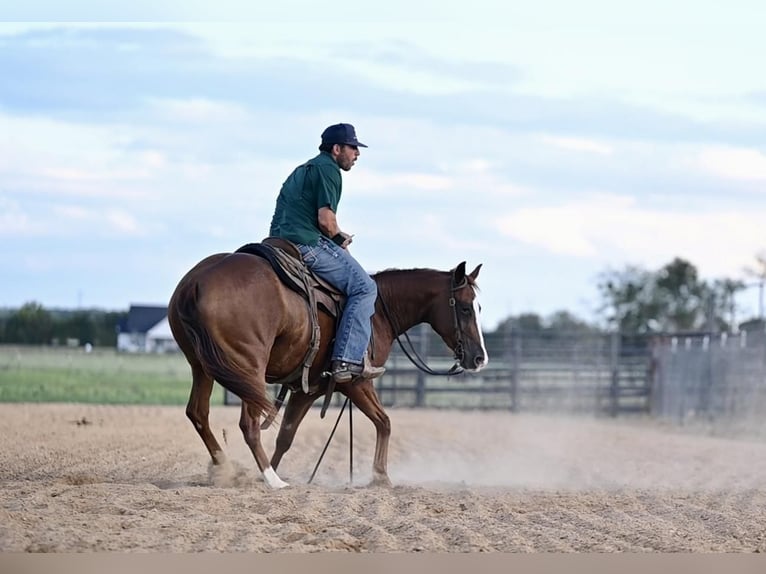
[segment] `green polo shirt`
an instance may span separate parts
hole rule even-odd
[[[295,169],[284,182],[277,199],[275,211],[271,222],[270,235],[284,238],[299,244],[316,245],[321,234],[318,221],[318,212],[321,207],[328,207],[336,213],[342,190],[342,180],[340,168],[328,153],[323,152]]]

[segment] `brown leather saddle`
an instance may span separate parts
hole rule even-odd
[[[301,365],[290,374],[277,380],[268,381],[268,383],[285,385],[293,390],[297,390],[296,381],[300,376],[301,382],[300,387],[305,393],[309,393],[308,372],[319,349],[320,335],[318,316],[319,309],[333,317],[337,325],[347,296],[327,282],[314,274],[305,264],[296,245],[282,238],[267,237],[260,243],[249,243],[236,250],[237,253],[247,253],[261,257],[269,262],[277,275],[286,286],[302,295],[307,305],[312,327],[311,345]]]

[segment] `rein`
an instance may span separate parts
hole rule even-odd
[[[338,415],[337,419],[321,453],[316,463],[312,473],[308,481],[308,485],[312,483],[320,465],[337,429],[340,420],[347,405],[349,406],[349,480],[350,484],[353,484],[353,420],[352,415],[353,407],[353,403],[349,403],[349,398],[347,397]]]
[[[455,364],[448,371],[437,371],[429,367],[416,350],[406,331],[404,332],[404,336],[410,348],[409,352],[402,342],[400,335],[395,335],[396,340],[402,350],[407,357],[419,370],[434,376],[450,376],[462,373],[464,369],[459,365],[464,357],[464,349],[462,333],[457,314],[456,300],[454,296],[455,292],[468,286],[469,280],[465,279],[459,284],[451,283],[451,294],[448,303],[452,310],[456,342],[454,353]],[[349,404],[349,398],[346,399],[309,479],[308,484],[312,483],[335,433],[346,406],[349,405],[349,480],[353,485],[353,429],[352,414],[353,404]],[[392,315],[383,297],[379,296],[385,316],[395,333],[399,330],[392,319]],[[326,407],[327,402],[323,408],[323,414]]]
[[[454,296],[455,292],[469,285],[468,280],[464,279],[460,284],[451,284],[451,295],[448,302],[452,310],[456,341],[456,345],[453,351],[454,355],[455,363],[449,370],[443,371],[438,371],[430,368],[422,357],[417,352],[407,332],[404,332],[404,336],[409,346],[409,351],[404,345],[401,340],[401,336],[397,334],[395,338],[401,349],[407,358],[421,371],[434,376],[450,376],[462,373],[465,370],[460,365],[464,357],[464,350],[462,332],[457,315],[456,300]],[[399,331],[398,326],[394,322],[390,311],[383,297],[379,297],[385,315],[395,334]]]

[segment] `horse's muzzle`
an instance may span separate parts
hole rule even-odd
[[[484,368],[487,363],[487,359],[484,353],[476,353],[472,359],[468,358],[463,362],[466,363],[462,366],[468,371],[473,372],[477,372]]]

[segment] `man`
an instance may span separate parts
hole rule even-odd
[[[374,281],[348,251],[353,236],[341,231],[336,216],[342,190],[341,170],[350,171],[360,154],[359,147],[368,147],[358,141],[353,125],[342,123],[327,127],[322,134],[319,155],[296,168],[285,181],[278,196],[269,235],[286,239],[296,244],[306,265],[318,276],[327,281],[345,294],[347,299],[338,327],[332,353],[331,373],[336,383],[347,383],[358,377],[369,379],[379,377],[386,369],[370,365],[367,353],[371,335],[371,321],[377,296],[377,287]]]

